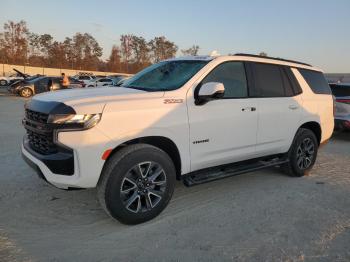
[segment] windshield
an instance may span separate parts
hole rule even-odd
[[[155,64],[150,66],[138,73],[134,76],[124,82],[121,86],[125,87],[138,89],[146,91],[167,91],[174,90],[179,88],[183,85],[195,74],[209,62],[207,61],[180,60],[178,61],[166,61]]]

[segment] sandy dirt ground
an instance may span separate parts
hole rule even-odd
[[[0,262],[13,261],[350,261],[350,133],[336,133],[330,143],[321,149],[315,168],[309,176],[301,178],[292,178],[284,175],[276,168],[242,175],[190,188],[185,188],[181,182],[177,183],[174,196],[166,210],[154,220],[137,226],[125,226],[109,218],[100,207],[96,199],[95,190],[63,191],[46,184],[23,162],[20,152],[20,145],[24,131],[21,125],[23,114],[23,99],[1,95],[0,100]]]

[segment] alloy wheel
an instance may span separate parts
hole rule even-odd
[[[141,213],[146,212],[151,210],[158,205],[161,201],[163,197],[167,184],[166,174],[164,170],[160,164],[152,161],[140,163],[131,168],[124,177],[121,184],[120,193],[121,198],[125,208],[131,212],[136,213]]]
[[[27,89],[22,90],[21,94],[22,94],[23,97],[30,97],[31,95],[31,91],[30,90],[26,88]]]
[[[302,170],[304,170],[311,166],[314,157],[315,151],[315,146],[313,141],[309,138],[305,138],[300,144],[297,149],[297,163],[298,167]]]

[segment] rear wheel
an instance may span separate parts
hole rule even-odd
[[[27,98],[32,96],[33,95],[33,91],[29,88],[23,88],[20,92],[20,96]]]
[[[125,224],[138,224],[149,220],[155,217],[164,210],[170,200],[173,193],[175,182],[175,169],[172,161],[166,153],[158,148],[144,144],[131,145],[119,151],[109,159],[102,173],[102,177],[98,185],[98,198],[105,211],[114,218]]]
[[[312,131],[308,129],[300,128],[297,133],[295,137],[292,145],[288,153],[289,162],[281,167],[285,170],[284,171],[289,175],[299,177],[306,175],[312,168],[316,160],[318,148],[318,143],[317,139],[315,135]]]

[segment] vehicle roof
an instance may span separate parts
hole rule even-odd
[[[282,65],[299,68],[302,68],[322,72],[322,70],[316,67],[306,64],[295,61],[280,59],[276,58],[272,58],[260,56],[247,55],[243,54],[242,55],[238,54],[237,55],[217,56],[190,56],[174,58],[166,60],[164,61],[192,61],[209,61],[218,60],[223,62],[226,61],[233,61],[237,60],[242,61],[247,61],[265,63],[273,64]]]

